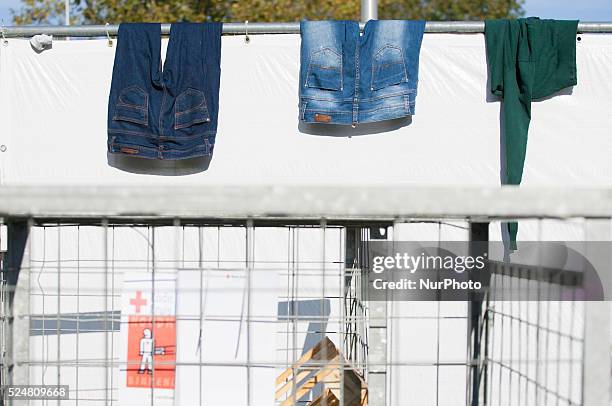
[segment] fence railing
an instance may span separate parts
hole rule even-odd
[[[52,26],[6,26],[2,28],[3,35],[7,38],[29,37],[38,34],[48,34],[57,37],[103,37],[107,35],[116,36],[118,31],[119,24],[108,25]],[[241,22],[223,23],[223,33],[230,35],[244,35],[248,30],[248,34],[300,34],[300,22],[249,23]],[[427,21],[425,29],[425,33],[484,33],[484,21]],[[578,26],[578,33],[612,33],[612,22],[581,22]],[[170,24],[161,24],[162,35],[168,35],[170,31]]]
[[[487,219],[554,218],[612,218],[612,189],[531,188],[527,187],[455,187],[299,186],[186,186],[174,187],[118,186],[98,187],[76,186],[0,186],[0,217],[69,218],[172,218],[234,221],[257,220],[290,220],[310,221],[318,224],[322,219],[329,222],[358,221],[401,221],[415,219]]]

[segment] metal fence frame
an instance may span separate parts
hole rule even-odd
[[[33,225],[43,222],[102,225],[128,223],[161,225],[190,224],[218,224],[259,226],[284,224],[337,225],[349,228],[373,228],[405,222],[450,219],[465,219],[471,223],[470,239],[476,241],[488,240],[488,222],[493,219],[542,218],[568,219],[578,217],[591,219],[596,223],[601,219],[602,227],[589,235],[590,240],[604,239],[612,216],[612,190],[596,189],[592,190],[536,189],[511,187],[493,188],[477,188],[287,187],[252,187],[245,187],[167,188],[147,187],[0,187],[0,216],[8,226],[9,249],[4,264],[6,282],[14,288],[28,283],[28,272],[19,272],[20,266],[29,256],[28,231]],[[583,360],[583,406],[608,406],[610,394],[607,385],[601,385],[602,380],[610,382],[609,335],[601,333],[610,324],[609,303],[588,303]],[[471,356],[469,406],[486,403],[486,382],[482,380],[488,364],[482,360],[487,349],[486,324],[490,315],[482,302],[471,301],[470,305],[469,352]],[[15,368],[15,360],[27,353],[27,341],[18,339],[29,327],[27,302],[9,296],[5,313],[8,317],[7,369],[14,382],[24,382],[23,369]],[[386,368],[369,368],[370,389],[384,395],[379,398],[370,396],[370,406],[385,405]],[[384,349],[372,344],[382,340],[386,333],[386,323],[370,323],[369,340],[369,357],[385,362]],[[386,314],[385,306],[370,307],[369,314],[375,320],[385,320]]]

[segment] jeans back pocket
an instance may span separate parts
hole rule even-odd
[[[210,118],[207,106],[205,95],[203,91],[192,88],[189,88],[184,91],[176,98],[175,107],[175,129],[187,128],[195,124],[210,122]]]
[[[328,46],[312,52],[308,68],[305,86],[312,88],[337,91],[343,89],[342,76],[342,54]]]
[[[135,85],[124,88],[120,93],[114,110],[113,120],[130,122],[144,126],[148,126],[148,114],[149,96],[143,89]]]
[[[378,90],[388,86],[396,85],[408,81],[407,73],[402,48],[392,45],[384,45],[375,55],[373,59],[372,70],[372,77],[371,90]]]

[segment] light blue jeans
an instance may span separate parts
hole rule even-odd
[[[425,21],[388,20],[384,21],[372,20],[366,23],[363,35],[359,33],[359,23],[352,21],[301,21],[301,57],[299,103],[299,120],[310,123],[353,124],[373,122],[403,117],[414,114],[418,77],[419,56],[425,25]]]

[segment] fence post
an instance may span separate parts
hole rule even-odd
[[[7,295],[8,332],[6,338],[6,343],[8,374],[6,385],[22,385],[29,384],[29,347],[30,311],[29,307],[30,299],[29,282],[30,272],[30,251],[29,242],[30,225],[26,220],[7,223],[7,237],[8,242],[6,258],[3,271],[6,283]],[[14,405],[26,404],[26,401],[14,401]],[[26,363],[20,365],[20,361]]]
[[[585,307],[584,334],[582,376],[582,406],[610,406],[611,394],[611,361],[610,340],[611,306],[610,297],[605,297],[606,301],[588,301],[584,303]],[[610,241],[610,219],[586,219],[586,245],[593,241]],[[609,276],[604,273],[610,269],[610,256],[604,257],[597,255],[587,255],[595,269],[605,271],[598,274],[604,288],[604,295],[606,294],[609,283]]]
[[[366,290],[366,296],[368,300],[368,317],[369,321],[368,336],[368,353],[367,358],[368,368],[367,373],[368,395],[368,406],[385,406],[390,403],[387,396],[389,375],[388,372],[388,355],[393,349],[391,348],[392,344],[389,339],[388,330],[388,300],[384,301],[369,301],[369,295]],[[392,242],[399,240],[398,224],[394,222]],[[364,275],[367,284],[368,276]],[[369,267],[369,263],[364,265]]]
[[[481,381],[481,377],[486,375],[486,371],[481,374],[480,368],[486,368],[486,359],[483,365],[481,358],[483,325],[482,321],[483,307],[483,302],[481,297],[473,297],[468,304],[469,314],[468,323],[468,344],[471,365],[469,369],[469,373],[471,389],[469,397],[469,405],[474,406],[478,406]],[[484,242],[489,241],[489,222],[470,222],[469,236],[470,242]],[[474,245],[470,244],[470,255],[474,257],[486,254],[486,248],[481,244]]]

